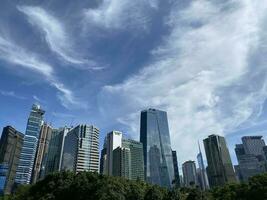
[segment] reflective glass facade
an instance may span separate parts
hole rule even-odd
[[[92,126],[84,125],[79,125],[68,132],[65,138],[63,154],[62,169],[65,170],[76,171],[74,172],[86,171],[99,172],[99,131],[96,127]]]
[[[19,183],[20,184],[29,184],[31,181],[32,172],[34,164],[37,148],[41,125],[42,125],[43,121],[43,116],[45,112],[41,109],[39,105],[34,104],[32,107],[28,121],[25,134],[24,141],[20,157],[19,165],[17,169],[15,182]]]
[[[145,178],[148,183],[157,184],[161,186],[167,187],[171,187],[174,180],[175,180],[174,173],[172,154],[170,138],[167,116],[166,112],[154,109],[149,109],[141,112],[140,140],[141,143],[143,143],[144,161]]]

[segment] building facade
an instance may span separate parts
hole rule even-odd
[[[225,184],[226,183],[232,182],[236,182],[236,177],[233,168],[232,162],[230,156],[229,151],[226,144],[225,138],[217,135],[210,135],[208,138],[204,139],[204,144],[207,160],[208,165],[207,168],[208,179],[209,181],[210,187],[221,186]]]
[[[113,131],[109,133],[108,133],[106,138],[107,146],[107,153],[106,166],[107,166],[104,172],[104,174],[111,176],[113,175],[113,151],[119,147],[122,147],[122,133],[118,131]]]
[[[209,184],[207,175],[202,154],[200,147],[200,144],[199,146],[199,152],[197,156],[198,166],[199,167],[197,171],[198,173],[198,180],[199,186],[200,186],[202,190],[206,190],[209,189]]]
[[[22,148],[24,135],[12,127],[10,126],[6,126],[8,127],[4,127],[1,137],[0,144],[0,194],[9,194],[12,192],[15,180],[16,172],[19,163],[19,159]]]
[[[191,161],[187,161],[183,163],[182,167],[184,182],[184,186],[187,187],[194,187],[198,185],[197,176],[197,172],[195,162],[190,160]]]
[[[44,177],[44,170],[47,157],[49,144],[52,134],[52,127],[49,125],[45,123],[44,123],[41,128],[40,135],[37,148],[37,152],[33,170],[32,181],[32,183],[34,183],[39,179],[42,177]]]
[[[65,138],[63,154],[62,169],[67,170],[78,172],[84,171],[99,172],[99,129],[94,126],[82,125],[78,125],[78,126],[70,130],[67,134]]]
[[[179,171],[178,164],[177,155],[176,151],[172,151],[172,155],[173,163],[174,167],[173,165],[174,170],[175,184],[176,187],[180,187],[180,180]]]
[[[140,140],[143,145],[144,160],[145,180],[150,183],[155,184],[166,187],[172,187],[172,184],[175,179],[174,174],[172,154],[170,138],[167,116],[167,112],[154,109],[149,109],[141,112]]]
[[[34,164],[35,158],[41,126],[43,122],[43,116],[45,112],[45,111],[41,109],[40,105],[33,104],[28,120],[25,134],[23,146],[21,151],[19,164],[17,169],[15,182],[19,184],[29,184],[31,181]]]
[[[246,137],[242,137],[242,144],[237,144],[235,148],[235,152],[237,157],[238,162],[238,166],[235,167],[237,172],[238,177],[241,182],[247,182],[250,177],[266,172],[266,159],[264,151],[265,145],[265,143],[261,136],[244,136]]]

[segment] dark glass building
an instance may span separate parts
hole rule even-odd
[[[224,185],[226,183],[232,182],[236,182],[236,179],[232,163],[230,156],[229,151],[226,144],[225,138],[217,135],[210,135],[208,138],[204,139],[204,143],[207,160],[208,164],[207,171],[209,182],[209,183],[211,187],[220,186]]]
[[[180,181],[179,170],[178,166],[177,155],[176,151],[172,151],[172,155],[174,168],[175,184],[176,187],[180,187]]]
[[[8,126],[3,129],[3,131],[1,136],[0,145],[0,193],[3,194],[10,194],[12,191],[14,184],[16,173],[17,168],[18,166],[20,153],[22,148],[24,135],[16,130],[12,127]]]
[[[172,184],[175,180],[173,164],[171,145],[170,138],[167,116],[167,112],[154,109],[149,109],[141,112],[140,140],[143,145],[144,158],[144,162],[145,180],[150,183],[155,184],[166,187],[172,187]]]

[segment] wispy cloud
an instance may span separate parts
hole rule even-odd
[[[207,0],[191,1],[189,6],[183,10],[178,12],[179,3],[174,7],[166,22],[172,31],[163,41],[162,45],[152,51],[152,61],[137,74],[126,80],[121,84],[105,86],[100,97],[100,104],[105,112],[114,113],[111,117],[115,118],[126,126],[130,126],[129,131],[138,139],[138,133],[140,110],[151,106],[168,111],[173,148],[181,152],[180,160],[194,159],[197,151],[197,139],[201,140],[209,134],[229,134],[233,130],[252,118],[258,116],[263,103],[267,97],[266,78],[267,73],[266,60],[256,57],[267,52],[266,46],[262,45],[262,40],[266,41],[266,33],[267,26],[262,25],[266,19],[267,1],[255,1],[247,0],[233,1],[229,0],[219,3]],[[257,85],[253,82],[257,78]]]
[[[159,0],[155,0],[146,1],[142,0],[103,0],[100,4],[98,8],[93,8],[85,9],[83,15],[84,13],[84,21],[85,25],[95,25],[101,28],[110,29],[127,29],[131,28],[138,29],[147,29],[147,27],[151,18],[151,14],[158,9]]]
[[[11,97],[22,100],[28,99],[25,97],[17,94],[13,91],[8,91],[0,90],[0,94],[4,96]]]
[[[56,76],[55,75],[54,70],[52,66],[42,61],[34,54],[30,52],[17,45],[9,39],[4,38],[0,36],[0,59],[1,59],[11,64],[25,68],[29,70],[37,73],[41,75],[44,79],[46,81],[53,87],[57,89],[59,91],[58,95],[57,95],[61,102],[64,107],[68,108],[71,106],[84,107],[84,104],[82,103],[76,98],[71,90],[65,87],[66,86],[59,81],[58,81]],[[12,93],[9,94],[12,95]]]
[[[39,7],[27,6],[18,6],[17,9],[28,17],[29,22],[34,26],[38,28],[44,35],[47,43],[52,51],[56,53],[62,60],[75,65],[73,66],[82,69],[87,69],[98,70],[103,68],[97,67],[95,62],[85,59],[81,58],[80,54],[78,54],[75,50],[73,42],[73,38],[69,36],[65,27],[64,24],[51,14],[45,10]]]

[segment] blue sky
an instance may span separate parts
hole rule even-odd
[[[196,159],[198,141],[211,134],[220,134],[226,136],[232,157],[235,163],[234,144],[240,142],[240,138],[245,135],[263,135],[266,140],[267,122],[267,58],[267,0],[200,0],[196,1],[182,0],[69,0],[56,1],[50,0],[44,1],[2,0],[0,8],[0,126],[11,125],[24,132],[31,104],[38,101],[46,111],[45,119],[55,127],[84,123],[93,124],[99,127],[101,132],[101,141],[107,132],[114,129],[123,131],[128,137],[139,139],[139,120],[141,110],[150,107],[167,110],[173,149],[177,150],[180,164],[189,159]]]

